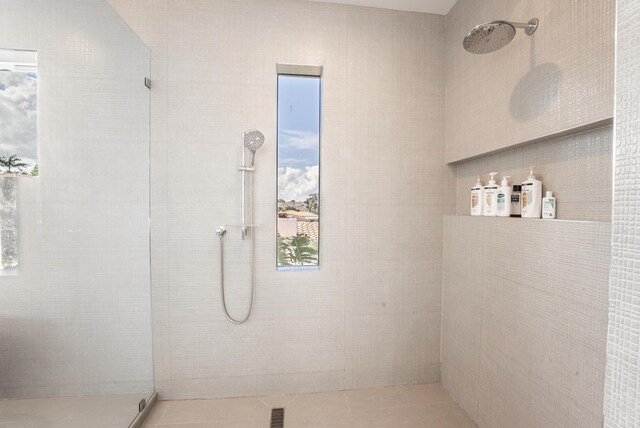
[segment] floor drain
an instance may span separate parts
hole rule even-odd
[[[271,414],[271,423],[270,428],[283,428],[284,426],[284,408],[273,408]]]

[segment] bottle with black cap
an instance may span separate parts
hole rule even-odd
[[[522,185],[513,185],[511,196],[511,208],[510,217],[521,217],[521,195]]]

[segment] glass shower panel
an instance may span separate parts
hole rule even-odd
[[[138,413],[140,400],[149,400],[154,391],[151,330],[149,220],[149,92],[144,79],[149,76],[149,50],[105,0],[36,0],[24,2],[0,0],[0,49],[37,51],[38,177],[15,176],[15,211],[9,197],[0,197],[2,226],[7,213],[16,212],[20,270],[16,276],[0,276],[0,427],[96,426],[127,427]]]
[[[18,259],[17,236],[17,197],[16,193],[17,185],[17,179],[14,177],[0,177],[0,275],[13,275],[17,274]]]
[[[38,150],[37,83],[37,52],[28,50],[0,49],[0,174],[5,175],[24,176],[38,176]]]

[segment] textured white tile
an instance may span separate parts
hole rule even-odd
[[[606,341],[608,268],[610,257],[610,227],[609,223],[463,217],[447,217],[445,232],[445,259],[443,299],[443,382],[451,394],[481,427],[538,427],[543,426],[596,427],[601,425]]]
[[[610,300],[605,402],[605,427],[610,428],[637,426],[640,424],[640,402],[639,397],[640,381],[638,377],[640,333],[640,308],[638,304],[640,248],[638,244],[639,227],[638,212],[639,207],[638,142],[639,131],[638,104],[640,97],[640,55],[638,31],[634,25],[640,15],[640,4],[634,1],[618,0],[616,87],[616,123],[613,228],[611,277],[609,295]]]
[[[480,219],[469,217],[455,217],[447,216],[445,220],[444,233],[444,256],[442,302],[442,349],[441,353],[442,369],[442,383],[465,411],[477,421],[478,392],[477,387],[479,373],[482,311],[482,275],[484,259],[483,243],[484,233],[484,222]]]

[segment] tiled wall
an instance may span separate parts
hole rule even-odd
[[[448,162],[464,159],[612,117],[613,113],[614,10],[615,0],[586,0],[576,1],[530,0],[517,1],[503,0],[459,0],[447,16],[446,58],[447,70],[446,158]],[[468,31],[479,24],[495,20],[525,22],[534,17],[540,18],[540,27],[533,36],[527,37],[521,29],[510,44],[496,52],[484,55],[469,54],[463,49],[462,42]]]
[[[480,428],[601,427],[602,420],[610,251],[610,224],[602,222],[583,222],[448,216],[445,220],[444,244],[442,381],[453,397],[478,424]]]
[[[613,133],[611,125],[602,128],[546,142],[510,149],[463,162],[457,163],[457,215],[470,215],[469,201],[470,189],[476,182],[479,174],[485,186],[489,179],[488,174],[493,171],[499,172],[497,179],[498,185],[502,176],[511,176],[510,185],[519,184],[526,180],[530,166],[535,166],[536,175],[543,183],[543,194],[548,190],[553,192],[558,204],[557,218],[564,220],[611,221],[612,191],[612,147]]]
[[[140,393],[142,398],[153,389],[151,342],[148,225],[148,136],[149,94],[142,81],[149,68],[149,51],[106,2],[99,0],[38,0],[24,1],[0,0],[0,48],[37,49],[39,81],[39,177],[18,179],[19,277],[0,277],[0,398],[84,394]]]
[[[640,13],[640,4],[633,0],[618,0],[616,95],[616,122],[614,202],[613,222],[612,259],[610,290],[609,333],[608,337],[605,403],[605,426],[609,428],[640,426],[640,400],[639,396],[640,382],[638,375],[640,368],[639,347],[640,337],[638,295],[640,284],[638,277],[640,254],[639,237],[640,178],[638,174],[640,125],[638,114],[638,104],[640,100],[640,37],[636,26]]]
[[[612,198],[612,128],[609,124],[613,108],[614,1],[559,2],[490,0],[479,2],[459,0],[447,17],[447,161],[457,161],[457,217],[447,217],[444,241],[442,380],[449,391],[482,428],[519,427],[601,427],[604,377],[609,244]],[[486,184],[490,170],[512,176],[511,184],[522,183],[533,164],[545,189],[553,191],[558,200],[558,219],[568,222],[534,220],[469,218],[469,190],[480,174]],[[497,19],[526,20],[537,15],[542,25],[531,39],[520,31],[515,40],[500,51],[480,56],[466,53],[461,46],[465,33],[478,24]],[[585,125],[592,129],[552,137],[558,132]],[[596,35],[587,28],[599,28]]]
[[[444,17],[292,0],[200,1],[110,0],[115,7],[151,47],[154,85],[151,97],[152,258],[156,388],[164,398],[207,397],[329,390],[440,380],[440,330],[443,214],[455,212],[455,172],[444,164]],[[275,272],[275,103],[276,63],[324,65],[323,89],[321,270],[308,272]],[[257,292],[254,316],[245,326],[233,326],[224,318],[219,295],[219,251],[215,228],[220,224],[238,223],[240,200],[240,150],[242,130],[256,127],[266,134],[266,143],[256,156],[257,246]],[[238,317],[247,309],[249,285],[248,246],[240,242],[238,228],[231,228],[228,236],[227,269],[230,309]]]

